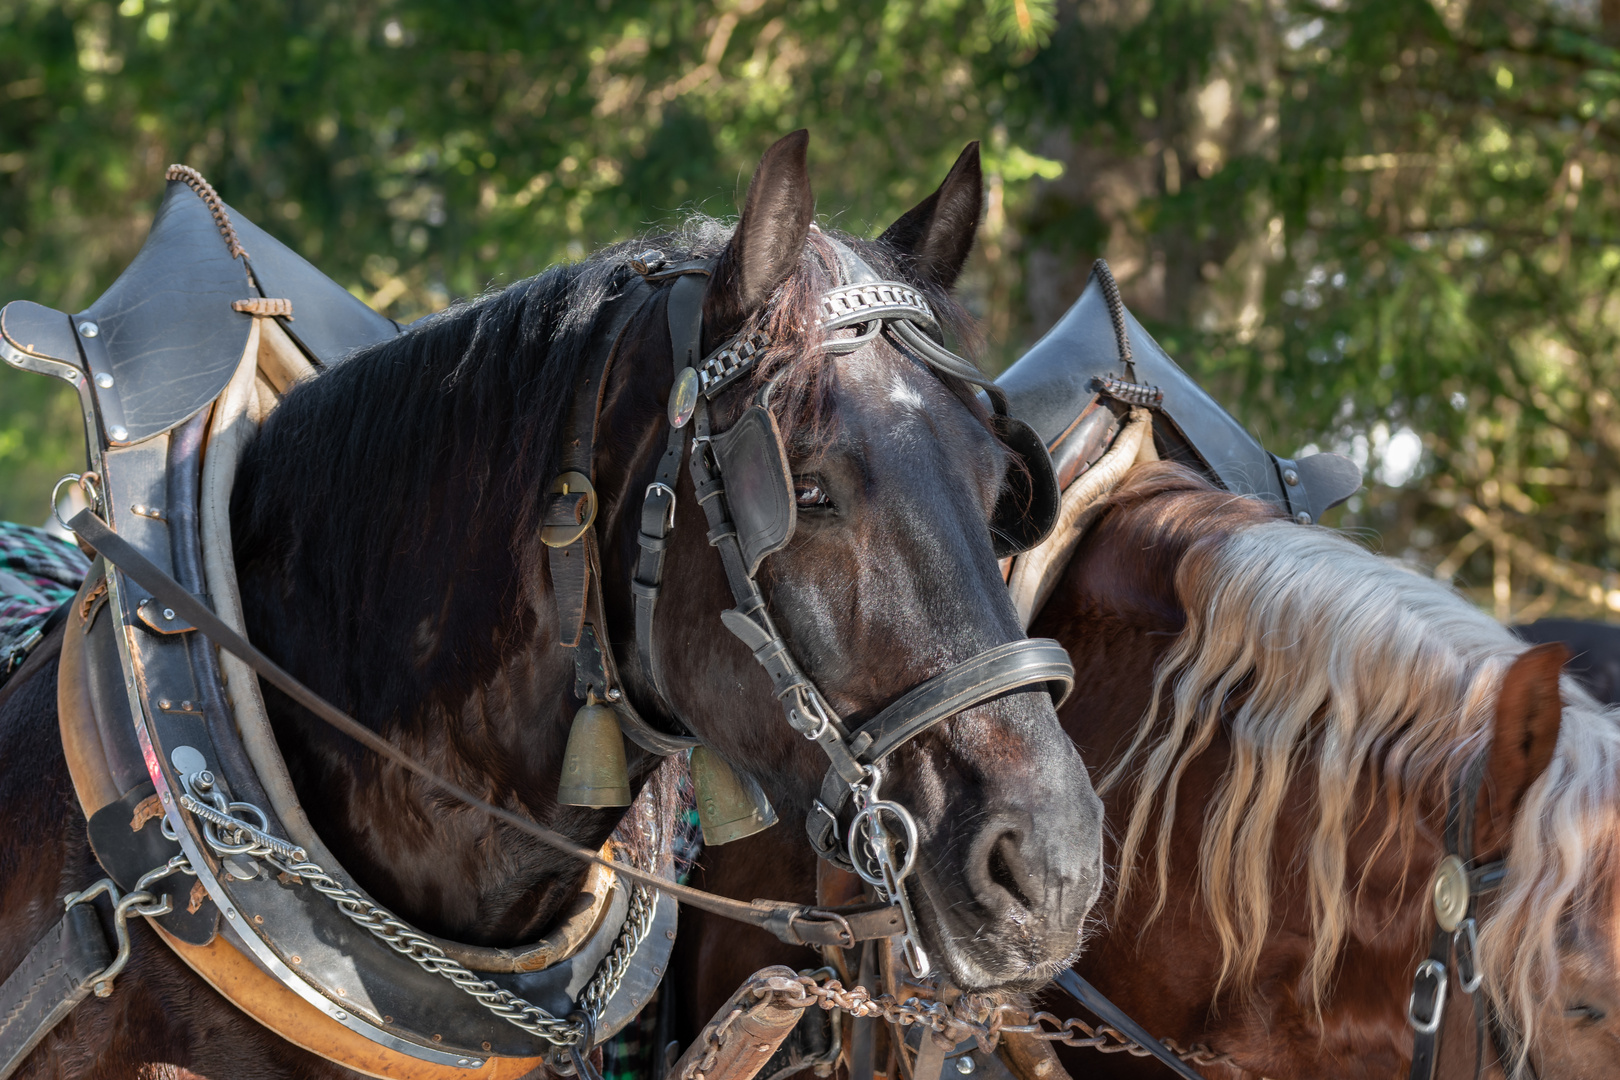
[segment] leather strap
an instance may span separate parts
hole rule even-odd
[[[1202,1076],[1178,1057],[1071,968],[1063,971],[1055,979],[1056,985],[1103,1022],[1139,1045],[1184,1080],[1203,1080]]]
[[[322,698],[219,620],[212,611],[108,527],[88,508],[69,521],[68,526],[112,565],[189,622],[216,644],[234,654],[261,676],[317,718],[444,793],[576,859],[609,868],[626,878],[659,890],[681,902],[738,922],[766,929],[788,944],[851,946],[857,941],[890,936],[899,931],[899,915],[893,907],[865,905],[844,909],[829,909],[770,900],[741,902],[680,885],[621,862],[606,859],[566,837],[519,814],[490,803],[424,765]]]
[[[1461,859],[1466,875],[1468,893],[1463,922],[1455,932],[1436,926],[1428,956],[1415,973],[1407,1013],[1414,1026],[1414,1045],[1409,1080],[1433,1080],[1438,1066],[1444,1011],[1454,968],[1466,963],[1470,970],[1457,972],[1466,980],[1478,963],[1477,954],[1458,948],[1467,933],[1471,942],[1479,895],[1496,887],[1505,875],[1505,864],[1499,861],[1473,868],[1478,793],[1482,787],[1488,754],[1477,754],[1458,778],[1448,799],[1443,838],[1446,852]],[[1483,1068],[1487,1018],[1482,994],[1468,989],[1465,980],[1458,985],[1473,997],[1476,1031],[1474,1072],[1477,1078]],[[1419,1027],[1415,1017],[1432,1017],[1432,1022]]]
[[[1022,639],[989,649],[912,689],[859,728],[846,742],[861,768],[876,765],[901,745],[951,716],[1009,692],[1044,684],[1059,704],[1073,686],[1073,666],[1063,645],[1052,639]],[[837,771],[830,768],[823,781],[818,810],[806,821],[814,847],[839,865],[847,864],[847,856],[837,842],[839,823],[853,795],[849,783]]]
[[[94,907],[87,903],[70,906],[62,919],[43,935],[0,987],[0,1080],[10,1077],[50,1031],[89,995],[93,981],[111,964],[113,953]]]
[[[654,641],[655,613],[660,592],[667,540],[675,525],[676,493],[686,441],[683,429],[670,425],[665,452],[644,498],[638,535],[639,557],[632,583],[636,643],[640,665],[666,708],[675,712],[658,660]],[[673,358],[672,394],[679,384],[683,370],[701,362],[702,302],[707,288],[708,264],[690,266],[676,279],[669,292],[666,313]]]

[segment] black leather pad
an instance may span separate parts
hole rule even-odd
[[[712,448],[725,488],[727,503],[735,526],[747,575],[754,576],[762,559],[785,546],[796,528],[796,506],[791,473],[775,418],[769,410],[757,404],[749,407],[729,430],[713,438]]]
[[[400,332],[396,323],[369,307],[271,235],[228,206],[228,212],[264,298],[291,300],[294,317],[281,323],[309,355],[324,364],[332,364],[354,350],[394,337]]]
[[[163,811],[152,783],[147,781],[96,812],[88,822],[88,837],[96,858],[122,891],[130,891],[143,874],[163,864],[182,851],[177,843],[162,835]],[[173,911],[157,918],[159,925],[182,940],[195,945],[206,945],[215,936],[219,911],[195,877],[177,873],[154,884],[151,891],[160,896],[167,892],[173,900]]]
[[[232,310],[232,302],[253,296],[243,263],[232,258],[212,216],[202,199],[181,181],[170,181],[144,246],[107,292],[75,320],[81,333],[81,348],[98,351],[89,364],[93,373],[104,369],[114,377],[110,388],[92,382],[103,418],[128,430],[117,442],[134,442],[166,430],[205,407],[223,390],[241,359],[251,327],[251,317]],[[85,323],[95,323],[94,337],[84,335]]]
[[[82,367],[71,320],[64,314],[28,300],[17,300],[9,303],[0,312],[0,331],[13,346],[32,355],[54,359],[78,367]]]

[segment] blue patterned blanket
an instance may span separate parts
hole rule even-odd
[[[0,685],[6,681],[42,638],[48,616],[74,595],[89,569],[89,562],[74,544],[38,528],[0,520]]]

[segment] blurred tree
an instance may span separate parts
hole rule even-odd
[[[984,139],[990,194],[981,246],[966,280],[969,304],[986,319],[992,368],[1016,355],[1073,301],[1096,254],[1108,256],[1132,306],[1176,356],[1281,453],[1309,443],[1356,452],[1373,472],[1341,523],[1380,534],[1390,548],[1473,585],[1502,617],[1620,611],[1620,408],[1613,388],[1620,314],[1609,295],[1620,264],[1615,175],[1620,169],[1620,54],[1596,0],[812,0],[605,0],[584,4],[425,0],[267,0],[248,11],[203,0],[0,1],[0,300],[23,295],[72,311],[94,298],[139,246],[171,160],[197,165],[241,212],[280,235],[367,301],[403,320],[692,209],[729,214],[758,152],[783,131],[810,126],[817,191],[840,227],[873,232],[929,190],[967,140]],[[42,517],[43,480],[72,462],[73,413],[12,376],[0,391],[0,516]]]

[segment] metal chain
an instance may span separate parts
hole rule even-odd
[[[1150,1051],[1110,1026],[1104,1025],[1093,1026],[1078,1018],[1063,1019],[1045,1011],[1034,1013],[1027,1025],[1004,1025],[998,1030],[1005,1034],[1025,1034],[1044,1041],[1059,1042],[1069,1046],[1094,1049],[1105,1054],[1124,1052],[1136,1057],[1152,1056]],[[1159,1040],[1178,1057],[1189,1064],[1239,1067],[1230,1054],[1215,1051],[1200,1043],[1183,1049],[1174,1039],[1163,1038]],[[1052,1025],[1055,1030],[1048,1030],[1047,1024]]]
[[[285,857],[285,853],[302,851],[262,830],[267,818],[250,804],[229,803],[215,790],[212,775],[202,772],[185,778],[185,783],[196,795],[182,800],[201,806],[203,798],[213,802],[204,835],[220,854],[261,858],[281,872],[305,884],[331,901],[344,916],[427,971],[445,978],[502,1019],[558,1047],[571,1047],[595,1029],[602,1010],[617,992],[635,954],[650,931],[655,907],[651,889],[638,884],[631,888],[627,916],[611,952],[600,963],[578,1000],[587,1015],[585,1021],[558,1017],[486,979],[446,956],[440,946],[355,890],[344,886],[314,861]],[[259,826],[233,817],[231,810],[251,810],[260,820]]]
[[[1000,1018],[1007,1007],[992,1004],[988,998],[965,993],[951,1006],[914,997],[901,1001],[891,994],[875,996],[862,986],[846,989],[835,979],[820,984],[813,975],[801,975],[791,979],[783,976],[756,977],[739,991],[754,1001],[740,1000],[723,1018],[708,1025],[699,1038],[705,1052],[682,1069],[679,1080],[706,1080],[730,1034],[742,1016],[759,1003],[773,997],[789,1007],[807,1008],[812,1006],[862,1017],[878,1018],[897,1027],[920,1026],[955,1045],[971,1038],[986,1053],[993,1051],[1003,1029]]]

